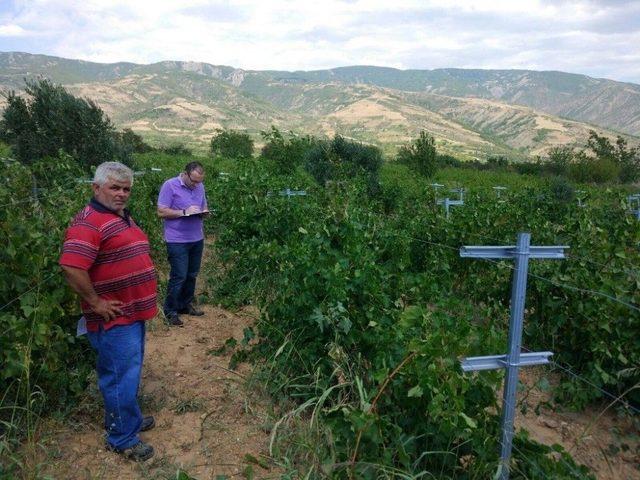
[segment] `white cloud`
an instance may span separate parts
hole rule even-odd
[[[6,25],[0,25],[0,37],[17,37],[26,35],[27,33],[23,28],[18,25],[14,24],[8,24]]]
[[[0,37],[13,37],[12,50],[20,50],[17,40],[28,37],[28,51],[102,62],[129,61],[147,63],[169,59],[202,61],[248,69],[279,69],[294,70],[328,68],[347,65],[370,64],[408,68],[473,67],[478,68],[527,68],[562,70],[640,82],[639,65],[634,54],[640,33],[640,1],[623,2],[584,0],[494,0],[490,1],[444,0],[326,0],[322,2],[279,0],[219,0],[136,0],[15,0],[12,8],[0,12]]]

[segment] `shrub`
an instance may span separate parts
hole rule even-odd
[[[571,163],[574,157],[573,149],[569,147],[555,147],[550,149],[547,163],[544,166],[546,170],[555,175],[567,175]]]
[[[121,132],[117,132],[116,135],[122,145],[126,149],[131,152],[138,153],[145,153],[153,151],[153,149],[151,146],[144,142],[143,138],[128,128],[124,128]]]
[[[282,173],[292,173],[298,165],[302,164],[305,156],[314,145],[319,141],[310,135],[299,137],[290,132],[288,138],[284,137],[277,127],[271,126],[270,131],[262,131],[261,135],[266,142],[261,151],[261,157],[275,162],[277,169]]]
[[[510,164],[507,158],[503,156],[492,156],[487,159],[487,165],[488,169],[493,170],[506,170]]]
[[[567,179],[559,176],[552,179],[550,183],[550,188],[553,198],[559,201],[564,202],[568,202],[572,201],[575,197],[575,191],[573,185],[571,185]]]
[[[323,141],[318,144],[307,153],[305,157],[305,168],[310,175],[322,186],[326,185],[327,181],[334,179],[336,177],[335,168],[337,161],[331,149],[331,142]]]
[[[179,155],[192,156],[193,154],[192,150],[181,143],[173,144],[166,146],[160,147],[158,150],[163,153],[171,155]]]
[[[598,157],[594,158],[588,157],[582,152],[576,156],[576,160],[569,166],[569,174],[570,178],[577,182],[584,183],[606,183],[613,182],[618,179],[621,171],[620,165],[610,158],[604,157]]]
[[[544,171],[544,165],[540,162],[520,162],[514,164],[515,171],[520,174],[525,175],[542,175]]]
[[[461,168],[464,166],[464,162],[451,155],[447,154],[437,154],[436,159],[437,166],[441,168],[446,167],[454,167]]]
[[[229,158],[243,159],[244,158],[251,158],[253,153],[254,145],[253,141],[247,133],[229,129],[216,129],[216,134],[212,137],[210,148],[212,156],[223,156]]]
[[[409,145],[401,147],[398,153],[397,158],[398,162],[405,164],[424,177],[429,178],[435,174],[437,163],[437,154],[434,137],[424,131],[421,131],[418,138]]]
[[[319,184],[324,185],[330,180],[346,179],[357,176],[364,176],[368,193],[373,196],[380,192],[379,181],[379,171],[382,165],[382,153],[377,147],[349,141],[337,134],[331,142],[324,141],[318,142],[314,147],[310,149],[305,157],[305,168],[316,180]]]
[[[26,81],[26,98],[18,96],[15,92],[10,92],[6,97],[8,104],[3,113],[0,123],[0,139],[10,145],[15,155],[22,163],[29,164],[46,157],[57,157],[59,150],[64,150],[86,167],[114,160],[129,164],[131,160],[126,148],[121,145],[110,120],[92,100],[78,98],[70,94],[61,85],[56,85],[45,79]]]
[[[598,135],[595,131],[591,130],[587,145],[592,155],[603,165],[587,164],[587,166],[595,166],[601,171],[597,173],[601,176],[608,177],[613,170],[612,163],[617,169],[617,178],[622,182],[633,182],[640,179],[640,152],[638,148],[628,148],[626,140],[619,135],[614,146],[607,137]]]

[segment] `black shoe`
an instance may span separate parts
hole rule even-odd
[[[130,460],[138,462],[142,462],[147,460],[154,456],[154,450],[152,446],[141,441],[134,446],[124,449],[119,449],[107,444],[106,447],[107,450],[117,453]]]
[[[177,326],[182,327],[184,324],[177,313],[170,313],[165,315],[165,323],[169,325],[170,326]]]
[[[202,316],[206,313],[202,310],[200,310],[191,304],[188,305],[188,306],[178,312],[181,314],[186,314],[194,316]]]
[[[140,429],[141,432],[147,431],[153,429],[155,426],[155,421],[153,416],[147,416],[143,418],[142,423]]]

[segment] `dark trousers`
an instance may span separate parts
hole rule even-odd
[[[199,272],[203,250],[204,239],[196,242],[180,243],[167,243],[168,258],[170,265],[170,276],[167,288],[167,293],[164,305],[164,311],[165,315],[176,313],[185,308],[193,301],[197,276]]]

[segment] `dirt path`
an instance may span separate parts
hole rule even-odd
[[[546,445],[561,444],[577,462],[590,468],[598,480],[640,480],[640,438],[637,424],[628,416],[617,416],[614,408],[601,415],[604,405],[600,409],[589,407],[581,412],[563,411],[557,408],[552,408],[552,396],[549,389],[542,390],[536,386],[545,375],[553,383],[557,383],[557,379],[549,375],[544,368],[535,368],[522,371],[521,376],[523,391],[519,393],[521,409],[517,412],[516,427],[528,430],[532,439]]]
[[[215,355],[210,352],[222,346],[227,338],[233,337],[240,342],[243,336],[243,329],[254,323],[254,316],[247,312],[236,314],[211,306],[205,306],[205,317],[182,316],[185,322],[184,328],[166,327],[158,318],[148,324],[143,381],[142,412],[156,416],[156,427],[140,436],[156,448],[154,458],[142,464],[131,463],[104,449],[102,423],[102,408],[98,392],[92,387],[85,402],[70,421],[66,419],[64,425],[47,425],[47,431],[56,431],[55,435],[46,440],[46,450],[50,452],[45,472],[57,479],[175,479],[179,468],[198,480],[232,478],[262,478],[279,476],[268,465],[267,404],[247,387],[246,377],[250,374],[250,365],[241,364],[235,373],[227,370],[231,354]]]
[[[241,341],[244,329],[254,323],[255,312],[234,313],[212,306],[204,306],[205,317],[184,316],[185,328],[168,328],[158,318],[148,325],[143,383],[143,412],[155,416],[157,425],[153,430],[142,434],[142,438],[153,445],[156,451],[155,458],[142,464],[132,463],[104,450],[101,400],[94,383],[90,388],[86,399],[73,415],[61,424],[46,424],[42,431],[56,432],[44,441],[44,451],[49,452],[44,472],[56,479],[175,479],[179,468],[198,480],[233,478],[277,478],[280,472],[269,464],[268,451],[269,403],[248,386],[246,379],[252,371],[248,364],[240,364],[235,372],[227,370],[232,353],[212,354],[231,337]],[[619,419],[610,411],[594,422],[599,412],[591,409],[579,414],[552,410],[549,406],[550,394],[535,387],[544,370],[529,370],[522,376],[525,387],[520,404],[527,404],[526,413],[519,412],[515,425],[528,429],[532,438],[546,445],[561,444],[573,455],[577,462],[589,466],[599,480],[640,479],[640,442],[637,430],[629,419]]]

